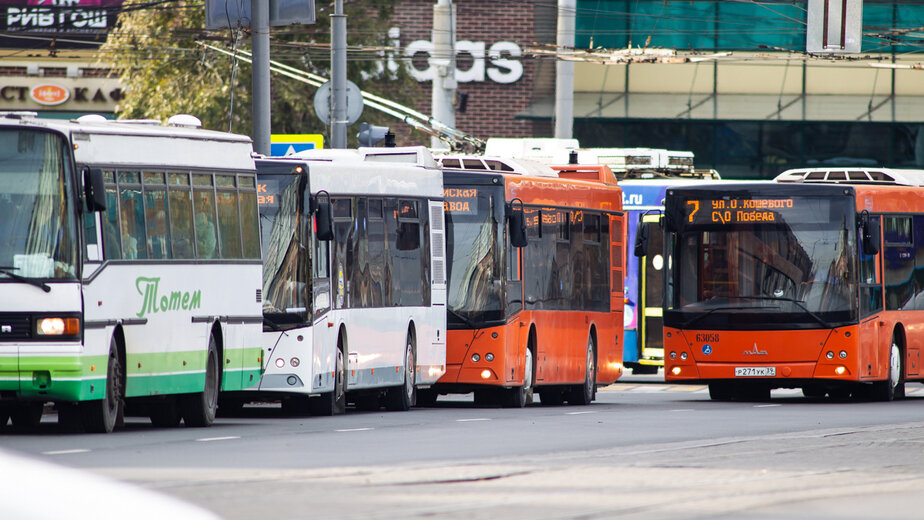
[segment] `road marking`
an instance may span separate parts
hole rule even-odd
[[[783,406],[780,404],[763,404],[761,405],[756,405],[753,407],[757,408],[776,407]]]
[[[489,418],[473,418],[469,419],[457,419],[456,422],[468,422],[483,421],[487,421],[492,420]]]
[[[575,412],[567,412],[566,415],[574,415],[591,414],[598,413],[594,411],[577,411]]]
[[[64,450],[50,451],[40,452],[44,455],[60,455],[69,454],[86,453],[92,451],[88,449],[70,449],[68,450]]]
[[[370,427],[365,427],[363,428],[339,429],[335,430],[337,432],[349,432],[368,431],[375,429]]]
[[[204,438],[195,439],[196,442],[205,442],[218,441],[227,440],[240,439],[240,436],[226,436],[222,437],[218,437]]]
[[[669,411],[673,412],[691,412],[696,411],[693,409],[676,409],[672,410]]]

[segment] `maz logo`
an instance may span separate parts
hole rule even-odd
[[[746,355],[768,355],[767,351],[763,350],[759,350],[755,342],[752,350],[744,351],[743,354]]]

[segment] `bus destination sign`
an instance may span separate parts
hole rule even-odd
[[[758,197],[744,198],[723,197],[723,198],[691,199],[685,200],[685,223],[689,225],[717,224],[722,225],[797,222],[825,222],[830,216],[830,201],[825,199],[793,197],[781,198],[764,198]]]
[[[469,215],[476,215],[478,208],[478,189],[474,188],[444,188],[444,203],[445,211],[456,214]]]

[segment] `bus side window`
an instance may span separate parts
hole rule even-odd
[[[259,221],[257,205],[256,183],[254,176],[246,176],[240,175],[238,179],[240,207],[241,230],[243,253],[243,258],[248,259],[261,259],[259,225]]]
[[[214,192],[212,188],[212,176],[208,174],[192,174],[194,187],[208,186],[208,189],[194,189],[193,194],[194,222],[196,250],[196,257],[200,259],[211,259],[219,257],[215,202]]]
[[[168,190],[168,219],[169,235],[171,239],[172,253],[172,258],[183,259],[189,259],[194,258],[194,252],[192,244],[192,200],[189,185],[189,173],[169,173],[167,178]]]
[[[115,179],[114,172],[110,171],[104,171],[104,177],[107,209],[102,216],[104,251],[104,259],[122,259],[121,246],[121,238],[119,220],[119,202]]]
[[[164,172],[143,172],[143,179],[145,186],[144,200],[145,204],[145,219],[147,238],[147,247],[149,258],[154,259],[164,259],[172,257],[167,226],[166,207],[166,192],[164,184]]]
[[[142,196],[140,172],[119,171],[117,175],[119,184],[120,216],[122,247],[122,256],[126,259],[142,259],[147,258],[144,206]]]

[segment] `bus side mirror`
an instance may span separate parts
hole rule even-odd
[[[634,255],[637,257],[642,257],[647,256],[649,240],[649,226],[643,222],[639,222],[636,233],[636,238],[634,246]]]
[[[325,241],[330,241],[333,237],[332,214],[332,205],[329,199],[325,201],[318,200],[317,198],[315,202],[316,206],[315,212],[316,234],[318,240]]]
[[[508,222],[510,237],[510,242],[512,246],[519,248],[525,247],[528,244],[525,217],[522,208],[513,208],[508,218]]]
[[[878,218],[869,216],[865,213],[861,219],[862,241],[863,252],[867,255],[875,255],[880,252],[881,234],[880,222]]]
[[[85,167],[83,170],[83,177],[85,194],[86,208],[88,212],[100,212],[106,210],[106,198],[102,170]]]

